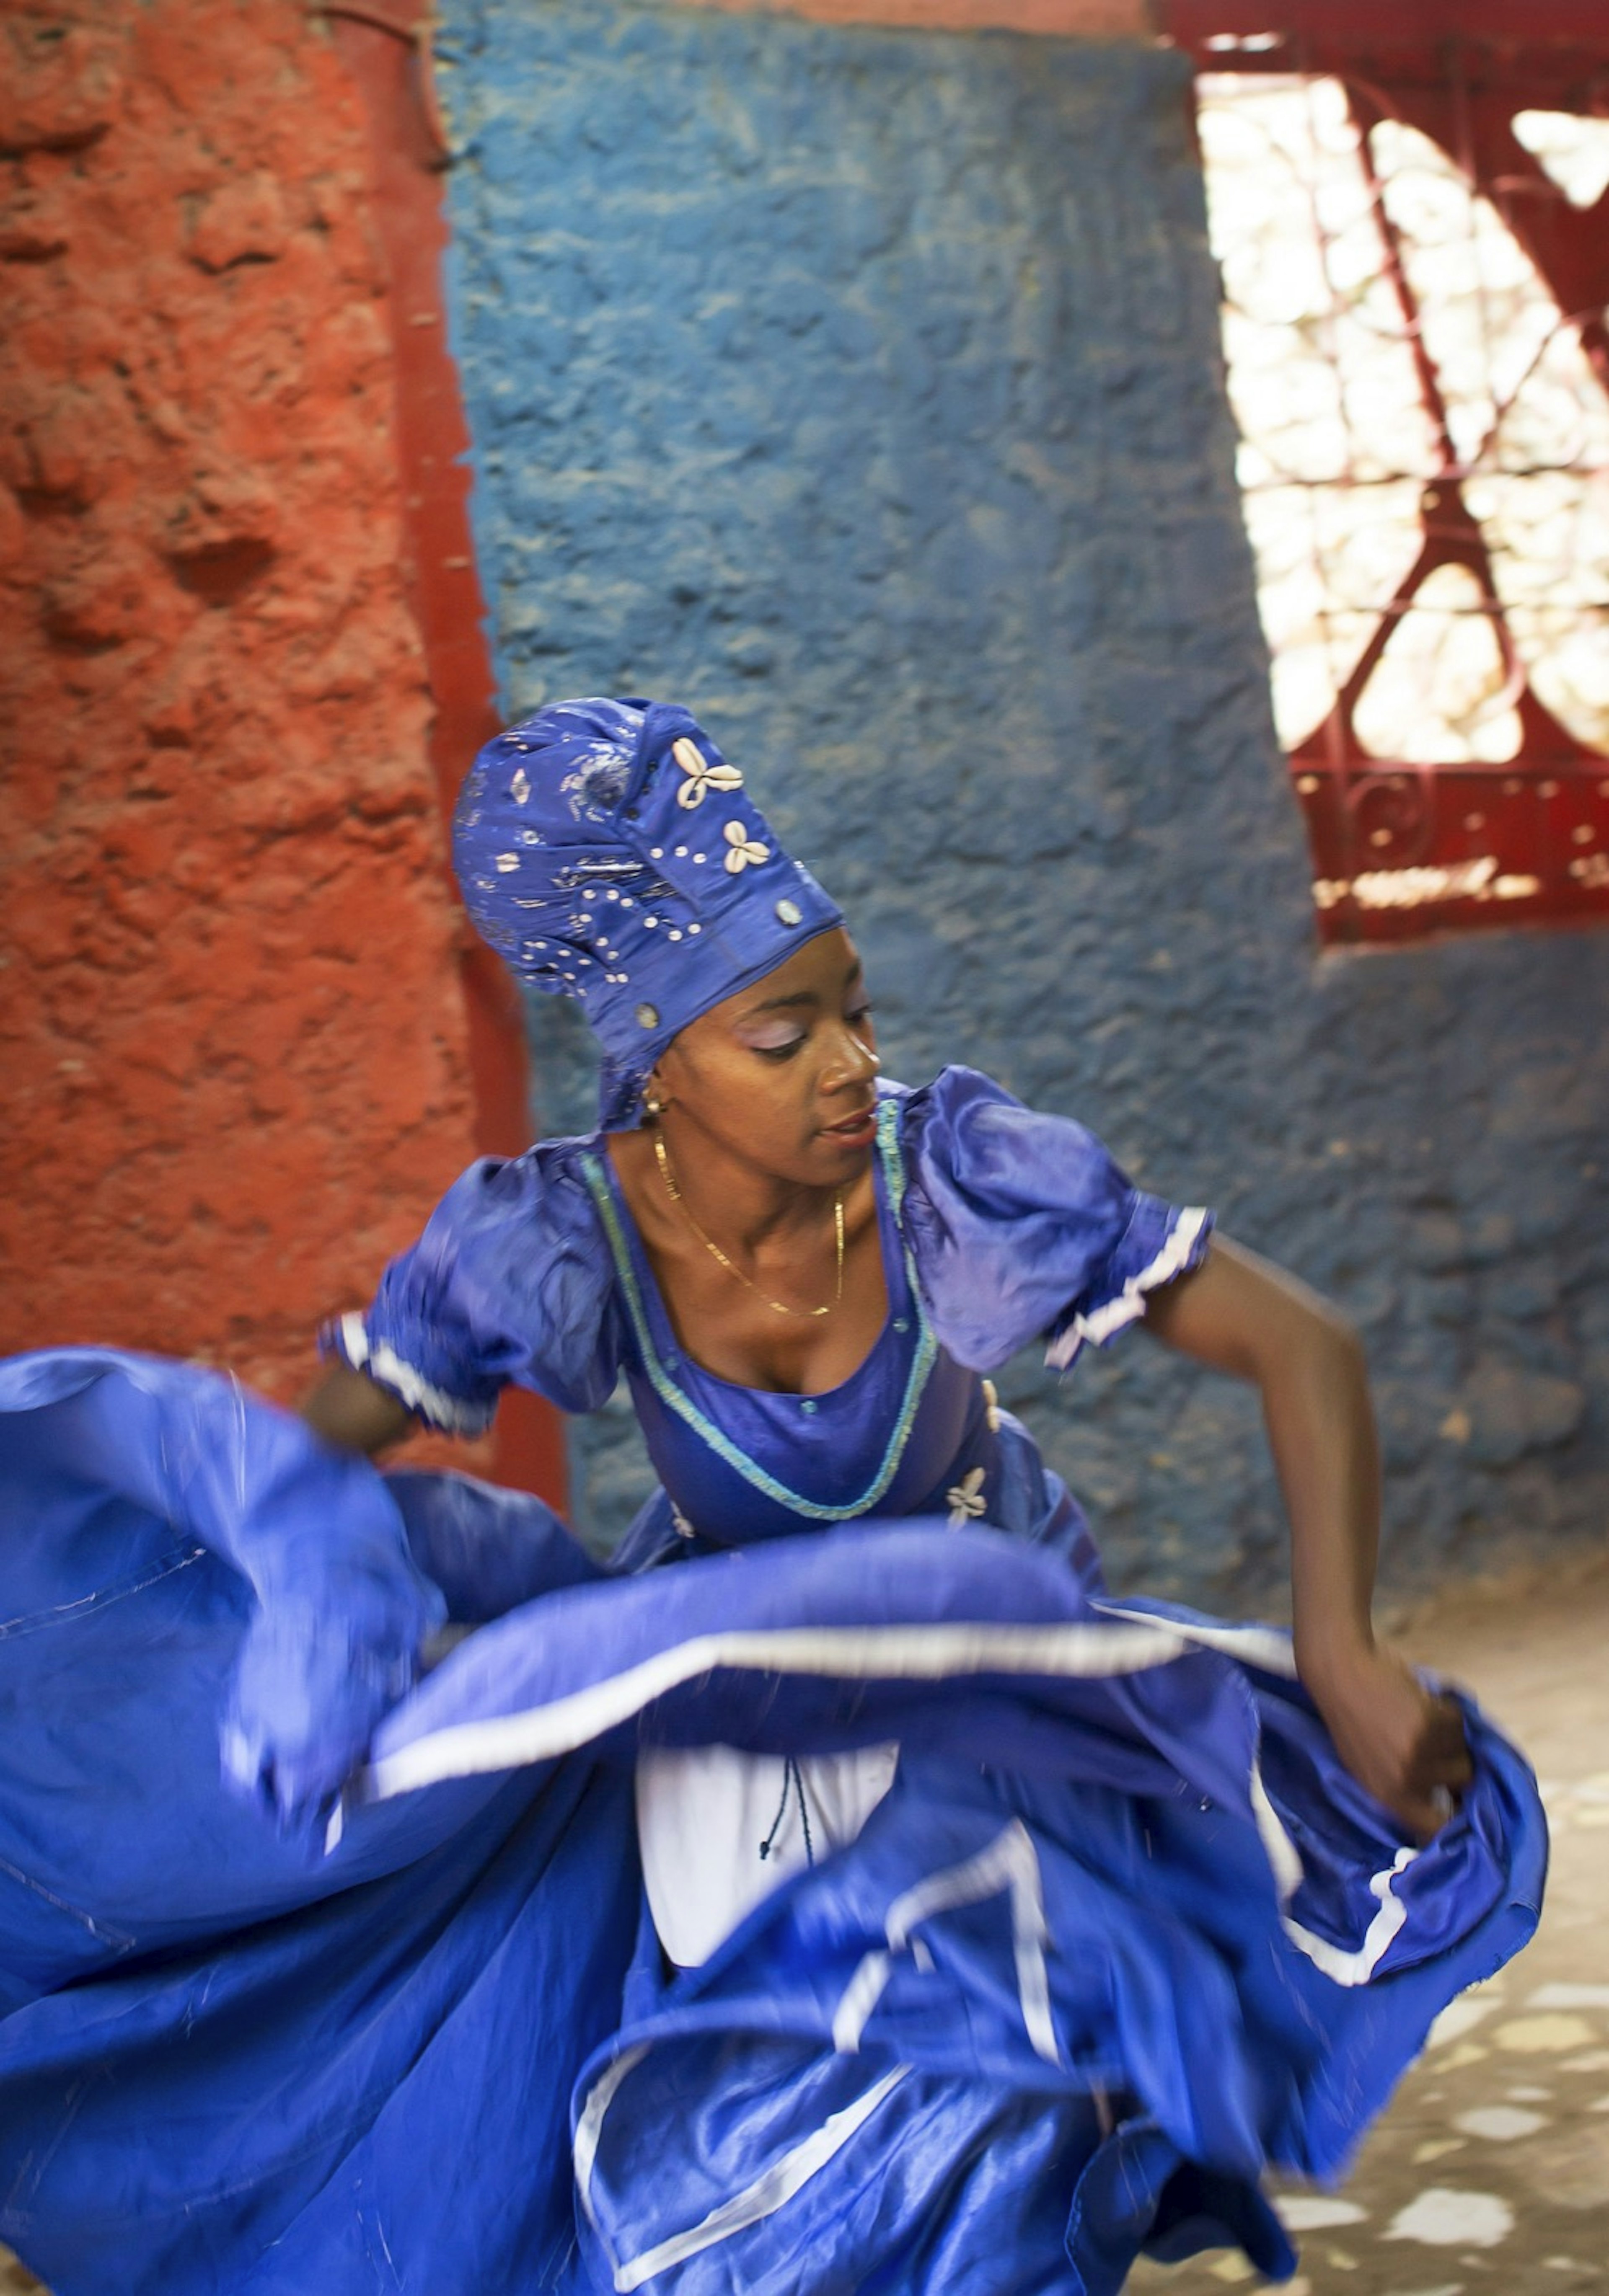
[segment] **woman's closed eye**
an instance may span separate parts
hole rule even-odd
[[[749,1048],[764,1058],[772,1061],[784,1061],[795,1055],[806,1042],[806,1033],[794,1027],[773,1031],[766,1031],[750,1039]]]
[[[768,1026],[762,1026],[745,1037],[746,1047],[768,1061],[783,1062],[795,1056],[809,1040],[810,1029],[800,1027],[796,1021],[779,1021]],[[858,1037],[870,1027],[874,1008],[870,998],[863,998],[844,1014],[845,1023]]]

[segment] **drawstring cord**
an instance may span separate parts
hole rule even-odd
[[[768,1858],[786,1815],[790,1792],[796,1794],[808,1864],[812,1868],[814,1865],[813,1843],[801,1772],[795,1759],[791,1756],[785,1759],[782,1795],[776,1816],[768,1834],[759,1846],[759,1855],[762,1862]]]

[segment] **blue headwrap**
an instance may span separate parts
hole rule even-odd
[[[464,784],[454,823],[453,859],[468,910],[480,932],[523,981],[578,1000],[603,1051],[600,1121],[609,1130],[640,1121],[644,1083],[660,1054],[689,1021],[778,966],[807,940],[841,923],[841,914],[801,865],[785,855],[731,765],[684,708],[641,700],[581,699],[555,703],[503,733],[481,750]]]

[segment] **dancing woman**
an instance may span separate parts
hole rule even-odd
[[[304,1429],[193,1373],[79,1350],[22,1359],[0,1379],[15,1526],[12,1699],[22,1748],[0,1815],[0,2232],[69,2296],[443,2289],[1112,2296],[1141,2250],[1166,2259],[1231,2239],[1275,2276],[1293,2263],[1261,2173],[1336,2174],[1448,1998],[1506,1959],[1535,1926],[1545,1841],[1530,1774],[1473,1706],[1423,1684],[1373,1638],[1378,1464],[1359,1347],[1330,1309],[1189,1211],[1135,1191],[1094,1137],[957,1067],[915,1092],[881,1080],[862,969],[838,909],[779,846],[735,769],[681,709],[597,700],[554,705],[488,746],[464,786],[455,855],[472,915],[519,975],[579,1002],[604,1050],[601,1130],[466,1172],[364,1313],[341,1319]],[[1082,1516],[987,1376],[1038,1336],[1059,1366],[1141,1317],[1167,1345],[1258,1384],[1292,1529],[1294,1636],[1109,1595]],[[570,1411],[596,1409],[625,1378],[661,1484],[604,1572],[537,1502],[450,1476],[374,1473],[365,1462],[419,1422],[472,1432],[512,1381]]]

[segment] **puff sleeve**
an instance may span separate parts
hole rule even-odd
[[[571,1142],[543,1143],[516,1160],[483,1159],[470,1167],[445,1194],[416,1243],[389,1264],[369,1309],[339,1317],[321,1336],[323,1351],[367,1374],[428,1424],[458,1434],[476,1434],[489,1425],[500,1390],[510,1382],[530,1389],[566,1412],[589,1412],[606,1401],[615,1382],[620,1351],[607,1253]]]
[[[907,1182],[903,1217],[922,1291],[939,1339],[955,1357],[976,1371],[992,1371],[1024,1343],[1042,1335],[1052,1366],[1067,1368],[1086,1341],[1102,1344],[1145,1312],[1145,1294],[1198,1265],[1206,1250],[1212,1216],[1202,1208],[1176,1207],[1135,1188],[1097,1138],[1073,1120],[1031,1111],[985,1076],[956,1066],[906,1100],[900,1129]]]

